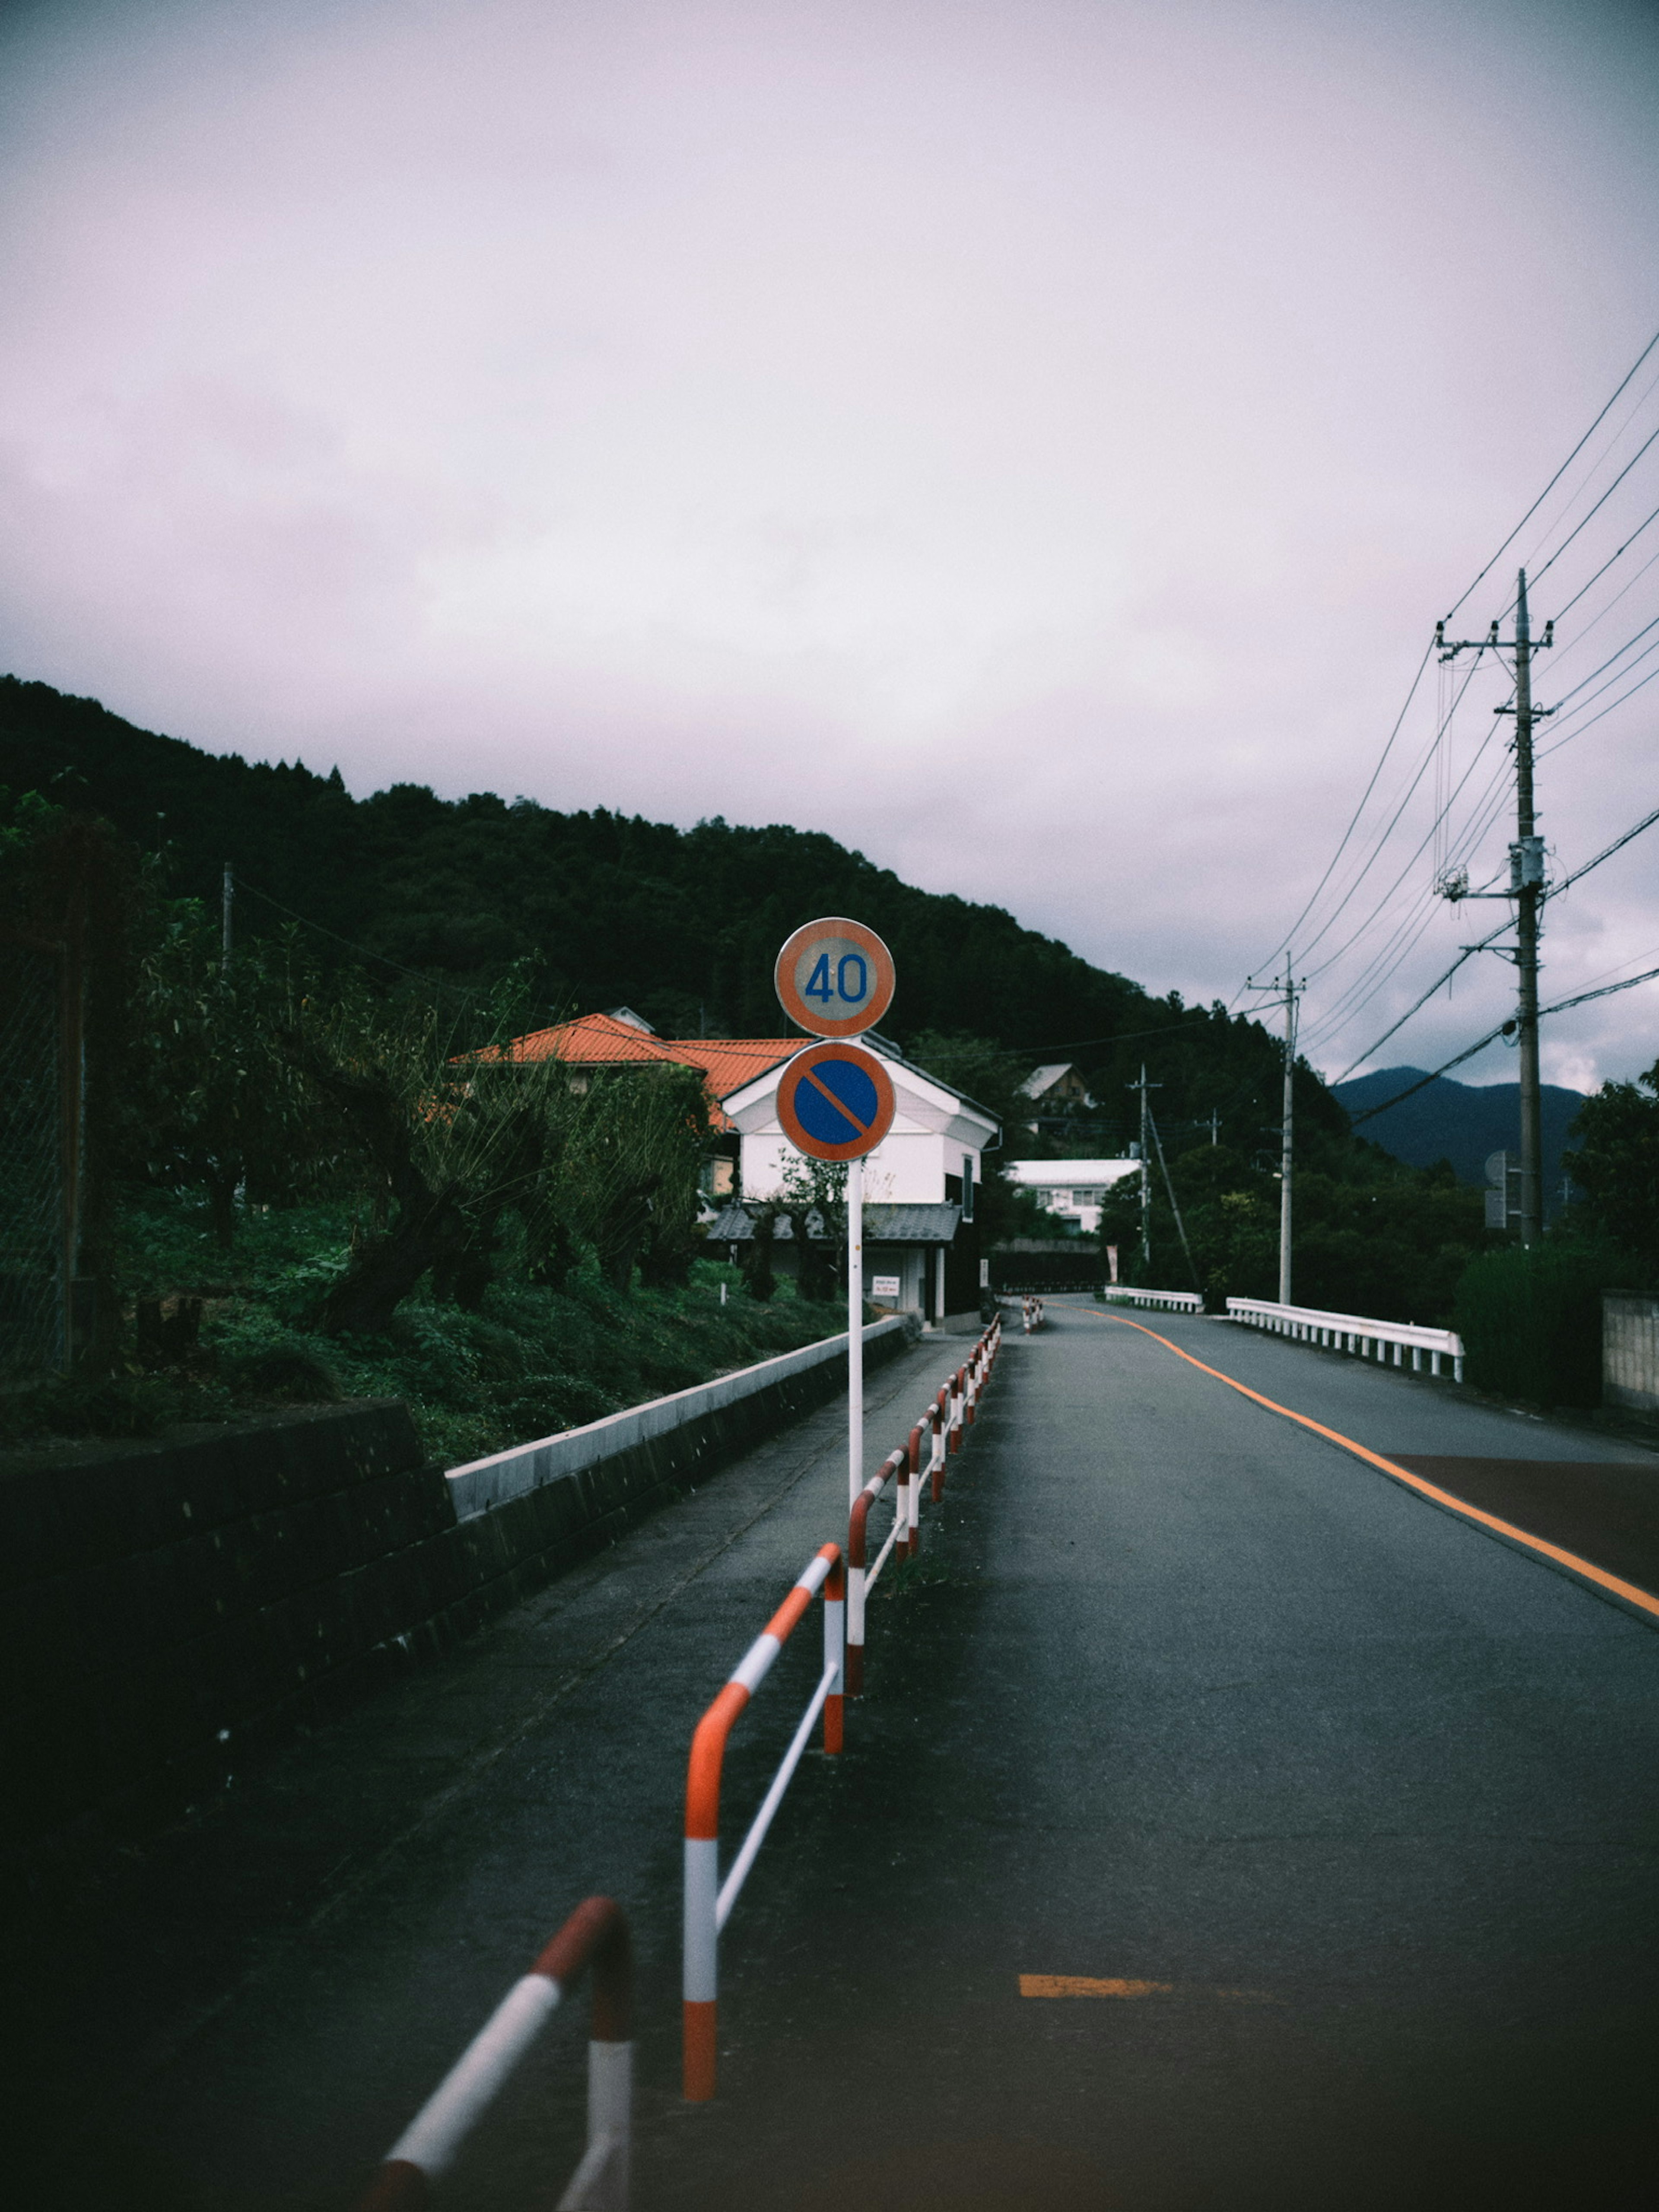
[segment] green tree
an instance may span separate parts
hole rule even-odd
[[[1577,1148],[1565,1156],[1572,1182],[1583,1194],[1582,1210],[1595,1227],[1632,1252],[1650,1268],[1659,1264],[1659,1060],[1634,1083],[1609,1082],[1585,1103],[1571,1125]]]

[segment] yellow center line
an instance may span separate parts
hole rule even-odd
[[[1191,1364],[1266,1408],[1328,1439],[1432,1501],[1563,1566],[1613,1594],[1659,1622],[1659,1598],[1577,1555],[1482,1510],[1336,1431],[1281,1405],[1194,1357],[1174,1342],[1121,1315],[1086,1308],[1091,1316],[1138,1330]]]
[[[1283,2002],[1267,1991],[1234,1987],[1177,1984],[1149,1979],[1030,1973],[1018,1975],[1019,1993],[1023,1998],[1046,1999],[1089,1998],[1132,2000],[1154,1996],[1176,1995],[1258,2003],[1278,2003]]]

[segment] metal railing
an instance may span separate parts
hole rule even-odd
[[[1119,1285],[1104,1286],[1100,1293],[1103,1302],[1188,1312],[1202,1312],[1203,1298],[1197,1291],[1170,1291]]]
[[[462,2146],[534,2042],[565,1992],[590,1964],[592,1969],[586,2150],[558,2204],[557,2212],[629,2212],[632,2099],[631,1948],[627,1920],[614,1900],[596,1895],[583,1901],[501,2003],[392,2147],[367,2193],[359,2200],[358,2212],[410,2212],[431,2202],[434,2186],[453,2163]]]
[[[800,1574],[787,1597],[704,1714],[693,1736],[688,1768],[684,1830],[683,2062],[684,2094],[690,2101],[706,2101],[715,2094],[719,1939],[800,1759],[820,1710],[824,1715],[823,1750],[836,1755],[842,1750],[842,1683],[845,1580],[840,1546],[826,1542]],[[719,1872],[720,1797],[724,1755],[731,1731],[821,1586],[824,1590],[824,1665],[818,1684],[723,1883]]]
[[[1421,1372],[1425,1353],[1429,1357],[1431,1374],[1440,1376],[1443,1358],[1451,1358],[1455,1380],[1462,1382],[1464,1350],[1461,1338],[1451,1330],[1261,1301],[1228,1297],[1228,1319],[1294,1340],[1387,1362],[1391,1350],[1393,1366],[1402,1367],[1404,1352],[1410,1350],[1413,1371]]]

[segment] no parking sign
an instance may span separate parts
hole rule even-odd
[[[867,1049],[848,1042],[831,1042],[813,1046],[787,1064],[780,1080],[777,1098],[780,1121],[792,1145],[807,1157],[829,1162],[858,1161],[878,1146],[890,1127],[896,1106],[892,1083],[882,1061]]]

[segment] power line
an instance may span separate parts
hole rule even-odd
[[[1659,616],[1656,616],[1650,622],[1632,635],[1618,648],[1585,678],[1570,690],[1563,694],[1557,702],[1555,711],[1559,712],[1561,707],[1627,653],[1631,648],[1651,630],[1659,625]],[[1638,661],[1631,664],[1632,668],[1639,664],[1640,659],[1646,658],[1648,653],[1656,648],[1650,645],[1643,654],[1638,656]],[[1628,667],[1623,674],[1631,672]],[[1593,693],[1592,697],[1601,695]],[[1615,677],[1614,682],[1621,679]],[[1582,711],[1582,708],[1574,711]],[[1602,688],[1612,688],[1608,685]]]
[[[1550,889],[1549,896],[1555,897],[1648,829],[1659,823],[1659,809],[1656,809],[1590,859]]]
[[[1443,619],[1449,622],[1497,563],[1570,468],[1659,342],[1659,331],[1656,331],[1638,357],[1634,364],[1552,478],[1475,578],[1448,611]]]
[[[1464,948],[1452,963],[1403,1015],[1370,1047],[1363,1052],[1334,1079],[1334,1083],[1343,1082],[1396,1034],[1401,1028],[1448,982],[1475,952],[1487,948],[1510,927],[1508,918],[1477,945]]]
[[[1547,758],[1583,734],[1597,722],[1622,705],[1659,676],[1659,669],[1655,669],[1584,722],[1571,729],[1539,753],[1539,759]]]
[[[1659,520],[1659,506],[1656,507],[1638,528],[1581,588],[1558,612],[1555,620],[1559,623],[1565,617],[1635,542],[1656,520]]]
[[[1295,921],[1260,966],[1267,966],[1291,940],[1321,896],[1367,805],[1397,737],[1434,649],[1431,640],[1413,676],[1405,700],[1361,799],[1323,875]]]
[[[1511,1024],[1507,1023],[1500,1024],[1461,1053],[1392,1097],[1351,1117],[1351,1127],[1356,1127],[1399,1104],[1455,1066],[1468,1060],[1504,1034]],[[1658,978],[1659,968],[1655,968],[1615,983],[1585,991],[1538,1010],[1540,1019]]]
[[[1536,573],[1534,583],[1542,578],[1587,526],[1650,447],[1659,438],[1659,428],[1656,428],[1583,518]]]
[[[369,959],[377,961],[388,969],[429,988],[433,979],[356,942],[289,907],[239,876],[236,885],[240,891],[249,891],[293,920]],[[454,985],[449,987],[466,996],[479,995],[474,988]]]
[[[1432,824],[1409,856],[1397,876],[1364,921],[1338,950],[1310,973],[1314,976],[1325,973],[1345,955],[1371,925],[1398,890],[1431,840],[1436,825]],[[1455,804],[1473,774],[1491,739],[1490,732],[1472,757],[1449,804]],[[1380,844],[1371,861],[1367,863],[1367,869],[1380,856],[1382,848]],[[1423,770],[1419,769],[1419,775],[1413,781],[1413,789],[1419,780]],[[1399,817],[1401,806],[1396,812],[1395,823]],[[1391,822],[1389,834],[1394,825]]]
[[[1322,927],[1304,950],[1310,953],[1334,924],[1384,850],[1406,808],[1434,758],[1444,732],[1480,667],[1478,659],[1470,668],[1444,721],[1440,724],[1393,814],[1374,845],[1369,858]],[[1420,843],[1404,869],[1364,921],[1340,949],[1309,973],[1315,977],[1328,971],[1374,921],[1424,848]],[[1454,803],[1490,737],[1478,749],[1452,797]],[[1437,817],[1424,842],[1428,842],[1438,824]]]
[[[1463,949],[1455,961],[1371,1046],[1359,1054],[1334,1080],[1337,1084],[1347,1079],[1356,1068],[1375,1054],[1449,981],[1475,952],[1487,948],[1511,926],[1507,919],[1476,945]],[[1547,896],[1553,899],[1647,830],[1659,823],[1659,809],[1656,809],[1550,889]]]

